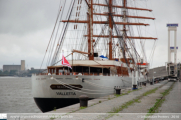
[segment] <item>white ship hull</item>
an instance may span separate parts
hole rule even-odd
[[[97,98],[115,93],[115,87],[118,88],[124,88],[131,87],[132,85],[132,78],[130,77],[110,76],[96,76],[70,75],[32,75],[32,93],[35,101],[37,105],[41,110],[42,112],[46,112],[55,109],[71,105],[79,102],[79,96],[82,95],[86,95],[91,99]],[[81,90],[72,89],[64,90],[58,89],[53,89],[49,86],[53,85],[62,84],[62,82],[65,86],[65,84],[72,85],[72,84],[76,85],[80,85],[82,86]],[[84,81],[81,80],[84,79]],[[77,76],[78,78],[75,77]]]

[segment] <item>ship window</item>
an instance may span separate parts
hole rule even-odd
[[[87,66],[73,66],[73,70],[74,72],[83,73],[89,73],[89,67]],[[110,73],[110,72],[109,68],[103,68],[103,72],[102,69],[102,67],[97,68],[99,67],[90,67],[90,73],[103,73],[101,72],[106,73]],[[67,70],[65,69],[69,69],[68,68],[64,68],[65,72]],[[69,68],[70,71],[71,72],[72,72],[71,68],[70,70]],[[59,70],[62,71],[64,70]]]
[[[102,68],[92,67],[90,67],[90,72],[95,73],[102,73]]]
[[[83,66],[73,66],[73,71],[76,72],[81,72],[79,73],[85,72],[89,72],[89,67]]]

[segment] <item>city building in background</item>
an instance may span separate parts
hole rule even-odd
[[[21,71],[24,71],[25,69],[25,60],[21,60]]]
[[[7,71],[10,72],[11,70],[15,70],[19,72],[21,71],[25,71],[25,60],[21,60],[21,65],[3,65],[3,71]]]
[[[12,76],[27,77],[31,77],[32,74],[36,74],[42,72],[42,73],[46,73],[49,72],[45,69],[34,69],[32,66],[31,69],[26,69],[25,66],[25,60],[21,60],[21,65],[3,65],[3,69],[1,70],[0,71],[0,76]]]

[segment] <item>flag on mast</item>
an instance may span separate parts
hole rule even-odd
[[[71,66],[67,60],[64,56],[63,51],[62,54],[62,65],[65,66],[66,66],[72,69]]]

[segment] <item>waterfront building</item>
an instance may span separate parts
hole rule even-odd
[[[21,60],[21,65],[3,65],[3,71],[7,71],[10,72],[11,70],[15,70],[19,72],[20,71],[25,71],[25,60]]]

